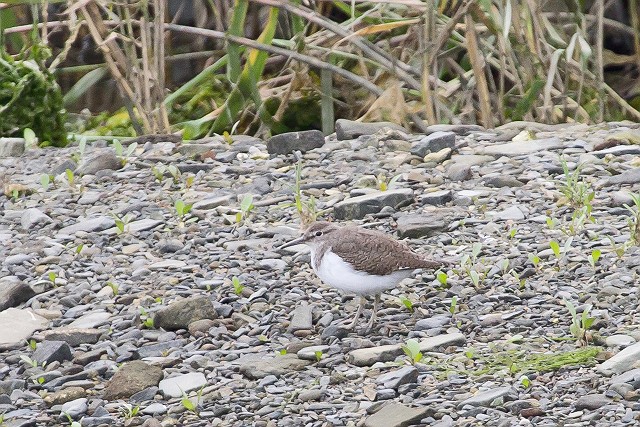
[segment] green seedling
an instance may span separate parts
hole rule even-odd
[[[392,178],[389,181],[385,174],[380,173],[376,178],[377,184],[378,189],[381,191],[386,191],[392,187],[398,180],[401,176],[401,174],[396,175]]]
[[[503,275],[506,274],[509,269],[510,264],[509,259],[505,258],[500,261],[499,265],[503,273]]]
[[[250,213],[254,209],[253,200],[253,195],[247,193],[243,198],[240,205],[240,212],[236,213],[236,223],[239,224],[247,219]]]
[[[533,264],[536,269],[537,269],[540,262],[540,257],[536,254],[538,253],[529,253],[528,256],[529,261]]]
[[[284,349],[279,350],[277,353],[282,356],[287,354],[287,350],[283,348]]]
[[[572,317],[572,322],[570,328],[570,332],[576,339],[577,346],[586,346],[588,343],[588,339],[587,332],[595,321],[595,318],[589,317],[589,313],[592,307],[591,305],[586,306],[579,316],[575,307],[569,300],[564,299],[564,302]]]
[[[560,260],[561,253],[560,250],[560,246],[558,242],[554,240],[553,240],[549,242],[549,245],[553,252],[557,260]]]
[[[615,240],[610,236],[607,236],[611,242],[611,246],[613,251],[619,259],[622,259],[627,249],[630,242],[626,242],[621,244],[620,245],[616,244]]]
[[[422,360],[423,356],[422,351],[421,353],[419,344],[416,340],[412,339],[408,339],[405,345],[400,346],[404,352],[407,356],[411,364],[414,365]]]
[[[37,383],[41,385],[45,383],[45,378],[43,377],[38,377],[36,381],[37,381]]]
[[[119,235],[125,232],[125,231],[129,231],[128,226],[128,225],[134,218],[133,216],[128,213],[121,217],[116,214],[112,214],[117,230],[117,234]]]
[[[44,173],[46,174],[41,174],[40,181],[41,185],[46,193],[50,185],[54,182],[55,178],[53,175]]]
[[[67,418],[69,423],[69,427],[81,427],[81,425],[79,422],[75,421],[74,422],[72,418],[67,412],[63,412],[64,414]]]
[[[154,328],[154,324],[153,317],[151,317],[147,311],[142,307],[140,307],[140,319],[142,322],[143,327],[144,327],[148,329],[152,329]]]
[[[640,246],[640,194],[635,194],[635,193],[630,195],[634,203],[634,206],[624,205],[627,210],[631,213],[631,217],[628,222],[631,235],[631,241],[635,246]]]
[[[183,391],[182,396],[181,403],[184,408],[189,411],[197,415],[197,406]]]
[[[138,415],[140,408],[139,406],[134,406],[130,404],[125,404],[120,408],[120,412],[125,419],[131,419]]]
[[[589,263],[590,263],[591,267],[595,269],[597,263],[600,258],[601,254],[601,250],[597,249],[593,249],[588,259]]]
[[[181,173],[179,169],[174,165],[169,165],[167,168],[173,179],[173,183],[176,184],[180,181],[181,175]]]
[[[414,309],[412,301],[408,299],[408,298],[404,296],[400,296],[399,298],[401,302],[407,309],[410,313],[414,313]]]
[[[514,227],[510,229],[509,232],[508,236],[510,240],[514,240],[513,239],[517,233],[517,228]]]
[[[166,168],[164,165],[160,164],[157,165],[152,167],[151,171],[157,181],[161,183],[163,181],[164,175]]]
[[[117,296],[119,291],[119,286],[115,283],[110,281],[106,283],[106,286],[110,287],[112,290],[114,296]]]
[[[578,165],[574,171],[570,173],[566,160],[562,158],[560,159],[564,175],[564,181],[558,183],[558,189],[572,206],[579,208],[589,205],[594,198],[595,194],[591,187],[580,175],[582,165]]]
[[[223,136],[224,141],[229,145],[232,145],[233,143],[233,139],[229,133],[228,131],[224,131],[222,136]]]
[[[25,146],[27,147],[31,147],[35,148],[36,147],[38,143],[38,139],[34,131],[30,128],[25,128],[23,133],[23,137],[25,141]]]
[[[240,282],[240,280],[236,277],[234,276],[232,279],[232,284],[234,289],[234,293],[237,295],[241,295],[244,289],[244,287]]]
[[[84,248],[84,244],[79,244],[75,249],[74,251],[75,255],[80,255],[80,254]]]
[[[437,272],[436,277],[438,281],[441,285],[445,287],[447,286],[448,276],[446,272],[438,271],[438,274]]]
[[[315,357],[317,362],[318,362],[322,359],[323,355],[323,352],[319,350],[318,350],[314,352]]]
[[[526,389],[530,387],[531,386],[531,382],[529,378],[525,375],[522,375],[520,378],[520,382],[522,386]]]
[[[552,230],[556,229],[559,224],[559,222],[557,219],[549,217],[547,217],[546,220],[546,224],[549,229]]]
[[[184,217],[191,211],[193,204],[186,204],[183,200],[179,199],[174,202],[174,206],[175,212],[180,221],[181,225],[184,225]],[[194,222],[191,220],[198,220],[194,217],[186,222]]]
[[[475,270],[470,270],[469,272],[469,276],[475,288],[478,288],[480,283],[480,277],[479,273]]]
[[[56,280],[58,276],[57,275],[55,272],[51,271],[50,271],[47,276],[49,281],[55,286],[53,287],[57,286],[56,284]]]
[[[449,307],[449,311],[452,316],[454,316],[456,312],[457,307],[457,303],[458,299],[457,296],[453,296],[450,303]]]
[[[74,172],[70,169],[66,169],[65,173],[66,177],[69,187],[74,187],[75,181],[75,177]]]
[[[38,360],[32,359],[28,356],[24,355],[20,355],[20,359],[26,364],[34,368],[38,367],[38,362],[36,361]],[[41,366],[44,367],[44,364]]]
[[[29,346],[32,351],[35,351],[37,347],[37,343],[34,339],[30,339],[28,342]]]

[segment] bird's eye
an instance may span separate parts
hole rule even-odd
[[[322,236],[323,232],[321,231],[316,231],[315,234],[316,237],[318,237]]]

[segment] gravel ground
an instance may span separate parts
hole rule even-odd
[[[22,140],[0,142],[0,203],[0,411],[5,426],[113,425],[188,426],[608,426],[638,425],[640,418],[640,337],[637,284],[640,259],[632,194],[640,191],[640,125],[626,122],[597,125],[550,125],[516,122],[491,131],[474,126],[432,126],[428,135],[410,134],[398,127],[338,121],[336,134],[326,138],[316,131],[282,135],[267,141],[237,136],[231,145],[220,137],[184,144],[143,138],[118,153],[103,141],[59,149],[26,149]],[[341,223],[349,222],[391,233],[428,257],[454,260],[455,266],[439,273],[420,271],[383,296],[378,323],[372,331],[344,329],[356,310],[357,299],[322,285],[309,266],[309,253],[299,246],[280,252],[273,248],[299,235],[300,218],[293,197],[299,187],[304,212]],[[296,165],[300,165],[301,177],[296,186]]]

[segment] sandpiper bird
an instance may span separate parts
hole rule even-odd
[[[312,268],[322,281],[332,287],[356,294],[359,298],[359,306],[355,316],[348,328],[353,329],[362,312],[368,295],[375,295],[372,315],[367,325],[368,331],[375,323],[381,291],[393,288],[402,280],[409,277],[415,269],[438,269],[449,262],[428,260],[413,252],[409,246],[380,232],[352,226],[341,227],[330,222],[315,222],[306,228],[302,236],[279,247],[280,250],[297,244],[305,244],[310,247]]]

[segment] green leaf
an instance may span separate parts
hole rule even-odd
[[[41,184],[46,192],[50,184],[50,176],[47,174],[42,174],[40,180]]]
[[[591,259],[592,259],[594,264],[597,263],[600,258],[601,254],[601,250],[597,249],[594,249],[591,254]]]
[[[448,277],[447,273],[440,271],[439,271],[436,275],[437,280],[442,284],[440,285],[446,286],[448,278]]]
[[[551,241],[550,241],[549,245],[553,252],[557,259],[558,258],[560,257],[560,247],[557,241],[553,240]]]
[[[30,128],[25,128],[23,134],[23,138],[24,136],[26,146],[30,147],[35,146],[36,146],[38,141],[35,132]]]

